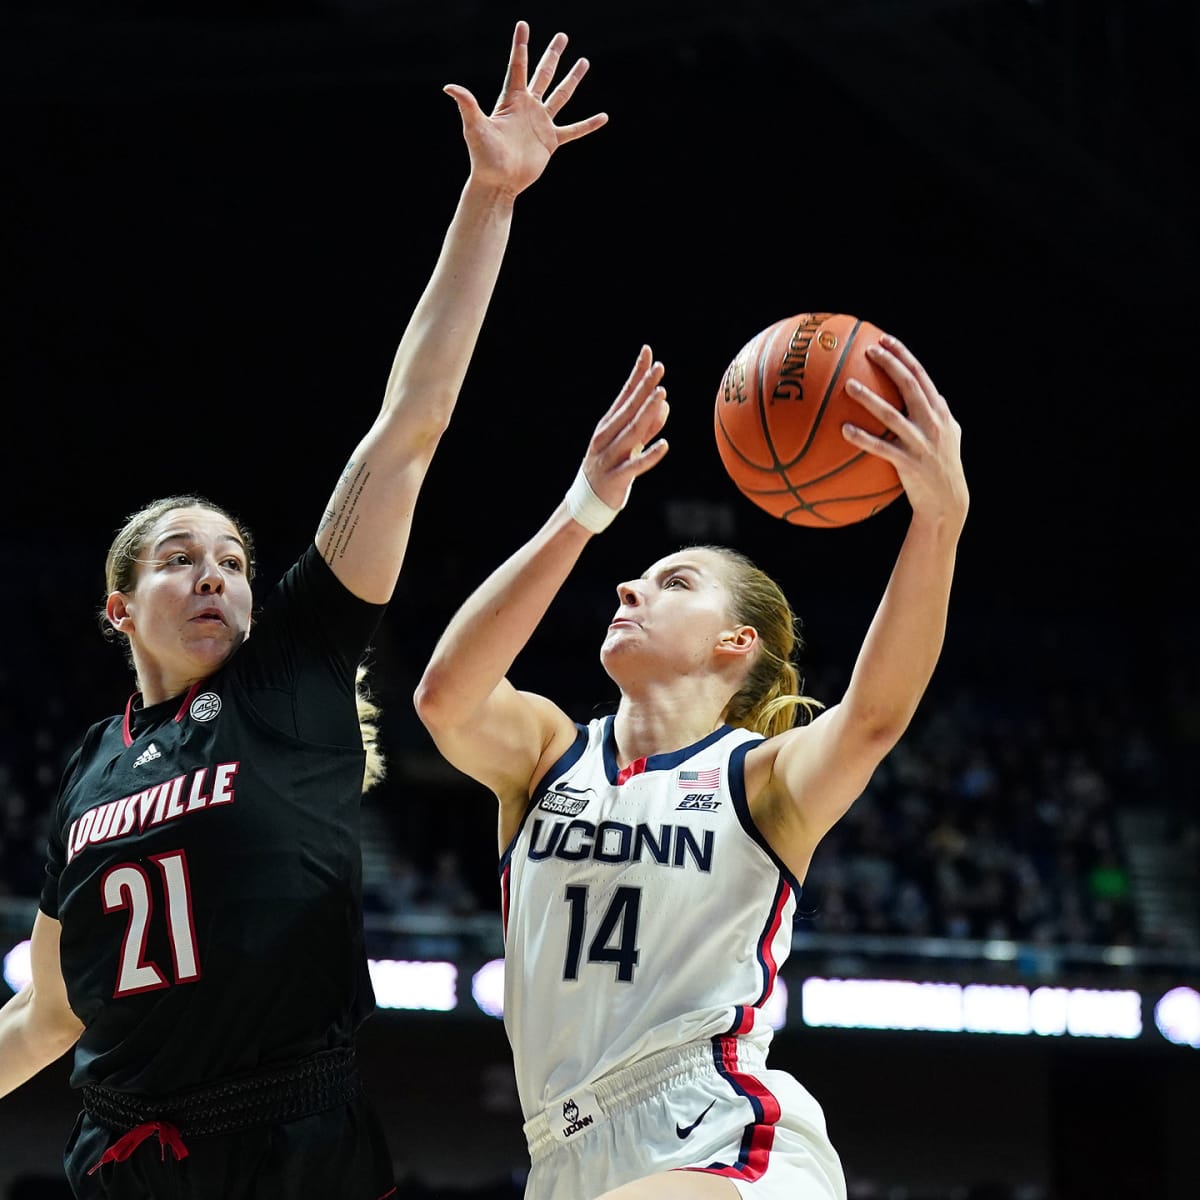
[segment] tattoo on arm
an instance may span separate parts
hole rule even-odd
[[[342,474],[333,496],[321,519],[317,533],[318,539],[328,533],[328,540],[323,556],[330,565],[346,553],[358,523],[360,503],[371,474],[365,461],[358,463],[351,459]]]

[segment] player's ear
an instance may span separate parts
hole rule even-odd
[[[124,592],[114,591],[109,594],[105,607],[106,616],[113,628],[118,632],[128,634],[133,628],[133,616],[129,609],[128,598]]]
[[[754,627],[747,625],[741,625],[733,628],[723,630],[719,633],[716,647],[717,653],[730,655],[743,656],[751,652],[757,643],[758,639],[758,632]]]

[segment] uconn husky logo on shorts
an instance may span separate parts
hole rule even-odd
[[[562,1131],[563,1138],[569,1137],[593,1124],[595,1118],[590,1114],[581,1117],[580,1110],[573,1098],[563,1103],[563,1117],[566,1124]]]

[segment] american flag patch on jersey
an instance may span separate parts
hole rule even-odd
[[[677,775],[677,787],[687,791],[693,791],[697,789],[714,789],[720,786],[721,768],[713,768],[708,770],[694,771],[679,771]]]

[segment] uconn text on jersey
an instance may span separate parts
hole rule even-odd
[[[707,873],[712,870],[715,836],[713,829],[704,829],[699,837],[686,825],[661,823],[656,830],[643,823],[634,826],[607,819],[596,824],[581,819],[548,822],[538,817],[534,823],[528,853],[529,860],[535,862],[554,857],[569,861],[593,860],[600,863],[617,864],[650,860],[664,866],[687,867],[689,859],[701,871]]]

